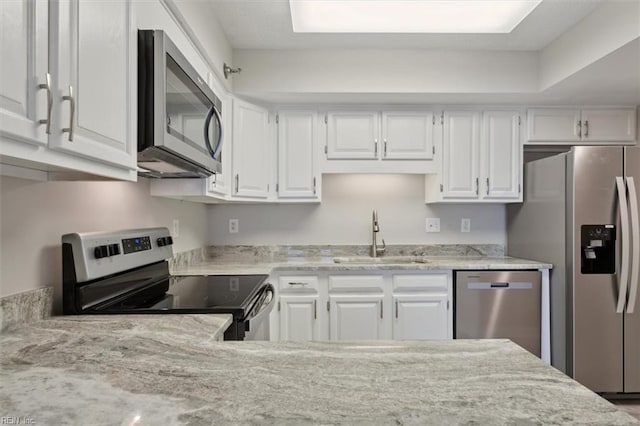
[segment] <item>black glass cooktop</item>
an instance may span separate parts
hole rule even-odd
[[[145,291],[138,292],[114,304],[101,308],[100,313],[230,313],[235,317],[244,318],[259,297],[265,286],[266,275],[218,275],[214,276],[171,276],[162,284]]]

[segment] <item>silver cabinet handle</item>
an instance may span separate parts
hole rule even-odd
[[[383,156],[386,157],[387,155],[387,139],[384,139]]]
[[[75,100],[73,94],[73,90],[72,86],[69,86],[69,95],[62,97],[63,101],[70,101],[70,119],[68,128],[63,128],[62,131],[64,133],[69,133],[68,140],[69,142],[73,142],[74,134],[75,107]]]
[[[476,181],[476,195],[479,195],[479,179],[477,176]]]
[[[380,318],[383,319],[383,313],[384,311],[383,306],[383,302],[381,299],[380,308]]]
[[[314,300],[314,319],[317,319],[317,300]]]
[[[631,270],[631,287],[629,293],[629,298],[627,306],[627,314],[633,314],[636,303],[639,283],[640,271],[640,214],[638,210],[638,201],[634,178],[632,177],[626,177],[629,199],[631,221],[632,249],[633,256]]]
[[[585,129],[584,136],[587,137],[589,136],[589,123],[587,119],[584,123]]]
[[[304,282],[289,282],[287,283],[291,286],[306,286],[310,283]]]
[[[46,124],[46,128],[45,133],[51,135],[51,123],[53,100],[51,88],[51,77],[50,73],[46,73],[45,83],[37,85],[39,89],[45,89],[47,92],[47,119],[39,119],[39,124]]]
[[[235,193],[237,194],[239,190],[239,174],[236,174],[235,179]]]
[[[316,181],[316,177],[314,177],[313,180],[313,194],[316,195],[317,191]]]
[[[579,120],[577,124],[578,136],[580,139],[582,136],[582,130],[581,125],[582,127],[582,122]]]
[[[378,153],[378,143],[377,139],[374,139],[374,157],[377,157]]]
[[[626,304],[626,299],[628,286],[629,264],[629,252],[630,248],[629,239],[629,223],[628,206],[626,194],[626,187],[623,177],[616,177],[616,185],[618,193],[618,199],[621,222],[622,248],[622,259],[620,271],[620,285],[616,313],[624,313],[624,308]]]
[[[399,316],[399,311],[398,302],[396,299],[395,304],[395,318],[397,319]]]
[[[486,194],[488,197],[489,193],[489,187],[490,181],[488,177],[486,179]]]

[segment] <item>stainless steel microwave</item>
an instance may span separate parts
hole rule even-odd
[[[160,30],[138,30],[138,175],[157,178],[170,177],[206,177],[221,171],[221,153],[223,141],[222,103],[173,42]]]

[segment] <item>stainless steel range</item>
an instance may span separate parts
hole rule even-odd
[[[265,282],[267,275],[171,276],[169,271],[167,259],[173,255],[172,245],[173,241],[167,228],[149,228],[110,232],[78,233],[62,235],[63,267],[63,314],[177,314],[200,313],[233,314],[233,323],[225,333],[225,340],[243,340],[252,336],[251,332],[266,322],[274,303],[274,290],[272,285]]]

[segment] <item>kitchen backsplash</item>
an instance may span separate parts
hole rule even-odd
[[[348,256],[369,256],[370,250],[370,245],[226,245],[222,246],[208,246],[207,259],[228,262],[238,262],[253,261],[274,262],[289,261],[297,259],[309,261]],[[444,244],[440,245],[388,245],[384,256],[449,256],[500,257],[504,256],[505,250],[504,245],[494,244],[477,244],[473,245],[455,244]]]

